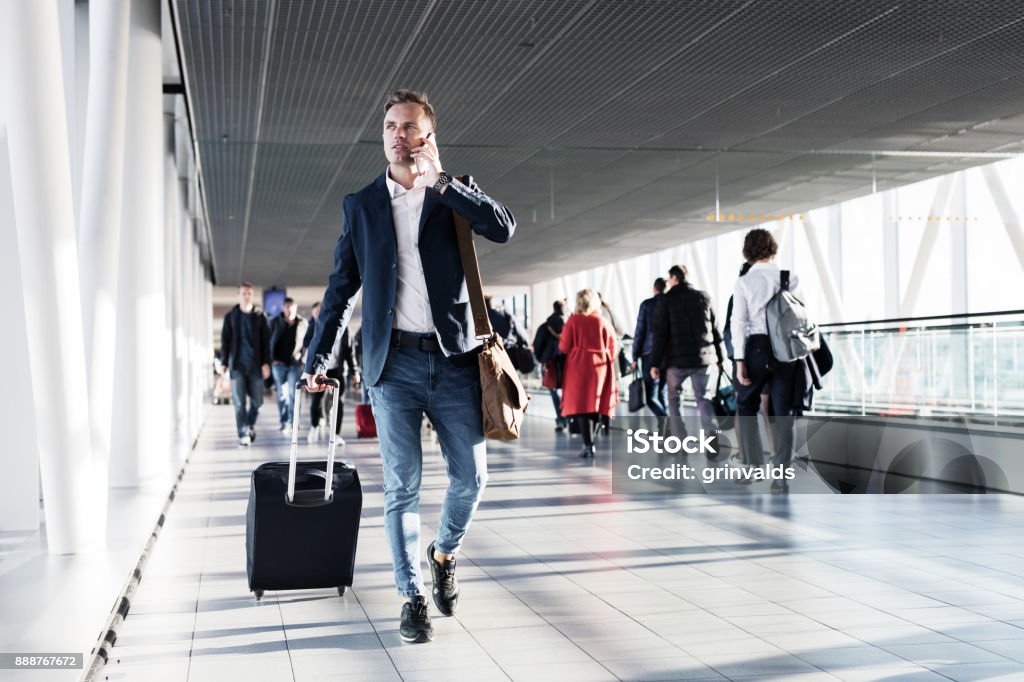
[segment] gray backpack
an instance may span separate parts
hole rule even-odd
[[[770,338],[774,357],[780,362],[791,362],[802,359],[820,347],[820,333],[817,325],[810,321],[805,306],[789,289],[789,270],[781,270],[780,275],[780,289],[768,302],[766,312],[768,334]]]

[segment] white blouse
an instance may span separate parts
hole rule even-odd
[[[769,301],[781,288],[780,279],[781,269],[773,263],[759,263],[754,264],[746,274],[737,280],[733,296],[733,309],[730,327],[734,349],[734,360],[744,360],[745,344],[748,336],[756,334],[767,334],[766,308]],[[790,272],[789,290],[799,297],[797,290],[800,278]]]

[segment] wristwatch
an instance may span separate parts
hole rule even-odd
[[[447,173],[442,171],[439,175],[439,179],[433,186],[433,190],[439,192],[448,184],[453,180],[452,176]]]

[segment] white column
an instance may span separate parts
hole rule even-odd
[[[844,278],[843,269],[844,265],[843,250],[843,235],[842,204],[835,204],[829,208],[829,222],[828,226],[829,234],[829,263],[837,296],[841,301],[843,294]],[[810,220],[810,214],[805,214],[805,220]]]
[[[135,486],[145,479],[168,471],[170,428],[170,344],[165,312],[166,302],[164,270],[164,207],[161,42],[160,0],[135,0],[132,6],[129,35],[128,106],[125,133],[126,148],[122,238],[120,252],[120,278],[118,283],[117,364],[115,372],[114,430],[112,440],[110,481],[113,486]]]
[[[951,313],[968,313],[968,270],[967,251],[968,245],[966,221],[967,203],[966,189],[967,179],[964,171],[955,173],[956,181],[955,188],[950,199],[950,204],[946,218],[951,214],[958,219],[949,221],[951,244],[950,253],[951,261],[950,265]],[[962,340],[967,336],[953,336]],[[954,365],[959,370],[963,365]]]
[[[200,290],[197,280],[199,273],[197,266],[196,247],[193,237],[194,221],[190,217],[186,227],[184,257],[186,276],[185,280],[184,309],[186,325],[186,338],[187,350],[186,363],[188,380],[187,429],[189,448],[195,440],[199,427],[199,402],[202,398],[199,383],[199,371],[202,365],[199,343],[199,336],[197,312],[201,307]]]
[[[95,0],[89,4],[90,60],[92,67],[87,108],[82,187],[79,218],[78,241],[84,334],[89,386],[91,444],[98,461],[105,463],[109,460],[116,349],[118,258],[121,227],[122,194],[124,173],[126,90],[128,62],[128,27],[130,3],[126,0]]]
[[[0,337],[0,356],[5,359],[5,384],[16,389],[0,391],[0,429],[4,434],[6,456],[1,457],[5,473],[0,478],[0,531],[33,530],[39,527],[39,451],[36,439],[36,417],[33,407],[29,349],[27,335],[21,268],[18,258],[13,189],[4,116],[0,111],[0,243],[6,247],[0,249],[0,291],[4,291],[7,303],[5,317],[8,328]]]
[[[898,317],[900,300],[899,261],[899,213],[898,190],[890,190],[883,193],[882,206],[883,213],[882,222],[884,285],[885,308],[879,319],[889,319]]]
[[[184,403],[187,391],[180,374],[184,367],[183,358],[184,352],[181,328],[180,287],[182,271],[179,255],[181,226],[181,185],[177,154],[177,128],[174,111],[176,98],[165,95],[164,130],[164,263],[167,328],[170,334],[170,389],[172,466],[179,468],[186,454],[185,444],[187,437],[185,430]]]
[[[28,342],[33,404],[36,415],[45,416],[45,426],[37,432],[49,552],[59,554],[80,552],[103,542],[106,530],[101,515],[106,488],[97,479],[97,468],[89,444],[89,418],[68,133],[58,11],[55,0],[5,1],[0,7],[0,48],[8,82],[3,94],[8,103],[8,139],[17,236],[25,310],[25,329]]]

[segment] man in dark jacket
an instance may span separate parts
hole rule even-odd
[[[405,642],[423,643],[434,637],[425,596],[430,594],[438,611],[447,617],[455,614],[460,593],[455,559],[487,483],[487,469],[479,370],[480,341],[476,338],[453,213],[463,216],[475,234],[500,244],[510,240],[517,224],[510,210],[483,192],[470,175],[455,179],[442,169],[437,143],[435,110],[423,93],[400,89],[387,97],[381,131],[388,167],[370,185],[343,199],[343,224],[315,332],[309,347],[304,375],[311,390],[322,390],[315,380],[326,375],[331,349],[353,315],[357,293],[362,292],[363,379],[367,382],[380,443],[384,494],[384,529],[391,549],[397,590],[404,599],[399,634]],[[415,548],[420,547],[420,491],[423,463],[420,427],[424,413],[436,427],[449,481],[433,541],[425,542],[433,589],[426,590]]]
[[[272,368],[280,416],[280,428],[283,433],[289,431],[294,417],[295,386],[302,374],[303,342],[307,332],[307,320],[299,314],[294,300],[289,297],[284,299],[282,313],[271,321],[271,330],[270,345],[272,361]]]
[[[224,318],[221,336],[220,373],[230,372],[232,387],[232,400],[240,446],[249,446],[256,437],[254,427],[264,396],[264,380],[270,377],[270,333],[266,315],[253,303],[254,289],[252,283],[244,282],[238,288],[239,304],[233,307]],[[248,409],[245,403],[248,397]]]
[[[558,347],[561,333],[565,323],[565,301],[559,299],[553,303],[553,312],[537,330],[533,344],[533,352],[538,362],[545,367],[547,377],[547,368],[549,363],[554,363],[560,354]],[[556,416],[556,432],[563,432],[567,425],[567,420],[562,416],[560,388],[546,384],[553,403]]]
[[[657,305],[654,320],[654,336],[651,355],[652,367],[649,375],[658,380],[664,370],[667,374],[669,416],[681,417],[680,400],[683,382],[689,377],[705,434],[714,434],[716,429],[713,407],[707,396],[710,365],[717,364],[719,371],[723,370],[722,340],[715,319],[710,297],[704,292],[694,288],[686,280],[686,268],[675,264],[669,271],[671,288]]]
[[[653,366],[651,360],[654,338],[653,328],[656,305],[665,296],[666,280],[659,277],[654,281],[653,290],[654,295],[640,304],[632,349],[633,356],[632,369],[636,369],[639,363],[644,384],[646,405],[656,417],[663,417],[667,414],[665,393],[666,383],[664,375],[655,380],[649,372]]]

